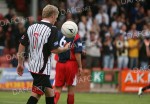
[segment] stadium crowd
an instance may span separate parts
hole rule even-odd
[[[150,9],[149,4],[150,4],[149,0],[142,1],[138,2],[135,0],[132,2],[124,2],[127,0],[67,0],[66,2],[55,0],[52,1],[48,0],[39,0],[38,3],[38,19],[36,22],[28,12],[27,5],[30,4],[30,0],[23,0],[25,4],[21,6],[22,2],[18,3],[21,0],[17,0],[17,3],[10,0],[6,0],[8,5],[9,10],[7,14],[5,15],[0,14],[0,67],[16,67],[17,63],[16,55],[18,50],[19,40],[22,35],[26,33],[26,29],[32,24],[41,20],[40,14],[43,7],[48,3],[56,5],[60,9],[60,14],[56,26],[60,29],[62,24],[67,20],[74,20],[78,24],[79,32],[78,32],[83,42],[84,47],[84,51],[86,51],[86,56],[81,57],[83,58],[84,68],[91,69],[95,67],[101,68],[105,70],[112,69],[116,68],[120,70],[125,69],[132,69],[137,68],[144,69],[149,68],[149,58],[146,53],[146,48],[144,42],[145,39],[150,39]],[[21,21],[22,16],[25,21]],[[20,6],[16,5],[19,4]]]

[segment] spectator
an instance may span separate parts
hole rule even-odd
[[[5,51],[9,53],[3,53],[10,56],[11,58],[11,60],[9,60],[9,64],[13,67],[16,67],[17,65],[17,59],[13,56],[16,56],[17,52],[16,53],[15,42],[17,40],[15,40],[12,28],[13,27],[9,26],[7,31],[6,34],[5,47],[7,49],[4,49],[8,51]],[[8,65],[8,62],[7,63]]]
[[[26,22],[25,23],[25,27],[26,29],[31,25],[35,23],[34,19],[31,15],[30,17],[28,17]]]
[[[138,11],[140,7],[141,6],[139,2],[136,2],[134,6],[134,7],[131,8],[131,14],[130,19],[130,23],[135,23],[137,14],[138,14]]]
[[[103,24],[101,24],[100,27],[101,30],[99,36],[102,40],[102,43],[104,43],[105,39],[105,34],[107,33],[108,29],[107,25]]]
[[[147,55],[146,50],[146,44],[145,46],[144,41],[145,40],[150,40],[150,36],[149,32],[148,34],[149,30],[147,25],[144,25],[143,27],[142,36],[143,34],[142,38],[143,37],[142,39],[140,43],[140,48],[139,52],[140,56],[139,55],[140,63],[140,69],[144,69],[143,70],[148,68],[149,58]],[[143,41],[143,38],[145,39]]]
[[[139,9],[135,19],[135,23],[137,24],[137,30],[140,31],[141,31],[143,26],[145,22],[144,23],[144,18],[145,14],[144,7],[141,6]]]
[[[93,19],[93,22],[91,30],[95,32],[97,37],[98,37],[98,36],[100,32],[100,28],[96,19]]]
[[[127,32],[127,26],[124,24],[123,24],[120,29],[120,32],[123,36],[126,41],[128,39]]]
[[[105,40],[103,44],[103,66],[104,70],[107,69],[112,69],[114,66],[114,47],[111,36],[110,37],[110,33],[106,33],[105,36]]]
[[[86,40],[85,37],[86,39],[87,30],[86,26],[87,20],[85,16],[81,16],[81,20],[78,25],[79,29],[79,34],[82,40]]]
[[[124,13],[121,13],[120,18],[121,18],[121,22],[124,24],[126,24],[127,20],[126,21],[126,17]]]
[[[121,17],[119,16],[117,16],[116,20],[113,21],[111,25],[115,33],[115,34],[119,32],[120,29],[123,24],[121,20]]]
[[[102,7],[101,8],[100,6],[99,11],[98,13],[95,17],[99,25],[102,23],[103,20],[103,23],[106,23],[104,24],[109,25],[109,18],[108,14],[105,13]]]
[[[10,50],[12,48],[14,48],[14,43],[15,41],[12,35],[12,27],[10,25],[7,30],[6,34],[5,47]]]
[[[87,12],[87,30],[88,32],[91,31],[93,22],[92,23],[93,17],[93,15],[91,10]]]
[[[100,39],[97,39],[96,34],[94,31],[90,31],[90,37],[91,38],[87,39],[86,44],[86,55],[87,53],[86,60],[86,68],[90,70],[95,67],[99,67],[100,60],[99,62],[101,54],[100,52],[101,44]]]
[[[128,44],[129,42],[129,52],[130,64],[129,65],[130,69],[132,69],[136,67],[138,67],[138,63],[139,51],[139,39],[137,38],[139,38],[137,33],[138,33],[136,29],[136,24],[132,24],[131,27],[131,28],[130,32],[132,36],[130,40],[129,38]]]
[[[109,25],[111,25],[113,21],[115,21],[118,15],[116,14],[118,13],[114,13],[112,17],[110,19]]]
[[[126,69],[128,66],[128,59],[129,61],[128,56],[128,43],[124,38],[122,33],[120,33],[119,32],[118,37],[116,40],[115,44],[117,51],[117,57],[118,67],[119,71],[121,69]]]
[[[115,32],[114,32],[112,27],[110,26],[108,29],[108,30],[110,34],[110,37],[111,35],[113,42],[115,40],[116,36]]]
[[[66,15],[66,20],[73,20],[73,18],[72,13],[68,12]]]
[[[125,24],[123,24],[120,29],[120,33],[122,33],[125,37],[127,33],[126,34],[127,28]]]
[[[5,15],[5,18],[9,20],[7,21],[11,21],[12,18],[15,13],[13,8],[9,8],[8,10],[8,14]]]
[[[60,2],[59,7],[60,14],[58,18],[58,26],[61,26],[62,26],[62,25],[65,21],[67,11],[66,10],[65,3],[64,2]],[[57,27],[59,28],[61,27]],[[43,2],[43,1],[42,0],[42,2]]]
[[[107,26],[110,25],[106,23],[105,18],[106,17],[102,16],[102,23],[98,26],[102,27],[103,25]]]
[[[67,0],[67,4],[69,9],[77,7],[83,8],[84,5],[83,0]],[[75,13],[74,11],[73,14]]]
[[[112,17],[114,13],[117,13],[118,11],[118,7],[116,1],[110,0],[109,1],[111,6],[110,9],[110,17]]]

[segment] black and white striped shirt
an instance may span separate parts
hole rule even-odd
[[[27,34],[23,35],[20,41],[21,44],[29,47],[29,65],[29,69],[27,69],[31,72],[39,74],[43,74],[50,75],[51,65],[51,51],[59,47],[57,33],[57,28],[51,24],[47,21],[42,20],[41,22],[33,24],[34,25],[29,26],[29,28],[27,30]]]

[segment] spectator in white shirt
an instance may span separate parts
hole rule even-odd
[[[115,33],[115,34],[119,32],[120,29],[123,24],[121,21],[121,17],[120,16],[116,16],[118,17],[114,20],[116,21],[113,21],[111,25]]]
[[[92,27],[93,21],[92,23],[93,17],[93,15],[91,10],[87,12],[87,30],[90,31]]]
[[[78,25],[79,29],[79,34],[81,39],[82,39],[83,41],[86,36],[87,30],[86,26],[87,22],[87,18],[85,16],[81,16],[81,20]]]
[[[101,43],[100,38],[99,40],[96,36],[96,33],[94,31],[90,31],[90,37],[91,38],[87,39],[86,44],[86,55],[87,53],[86,60],[86,68],[90,70],[93,68],[98,67],[99,67],[101,52],[100,53]]]
[[[104,12],[103,7],[102,9],[100,6],[99,11],[98,13],[95,17],[99,25],[102,23],[102,17],[106,18],[105,19],[104,23],[107,25],[109,24],[109,18],[108,14]]]

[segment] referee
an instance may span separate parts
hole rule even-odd
[[[23,67],[23,58],[24,60],[22,53],[24,53],[25,49],[25,47],[28,47],[29,49],[29,69],[28,69],[31,74],[33,78],[33,83],[32,92],[30,97],[27,102],[27,104],[37,104],[38,100],[40,99],[41,95],[45,94],[45,96],[46,104],[54,104],[54,92],[51,85],[49,80],[51,67],[51,52],[56,53],[60,53],[68,50],[70,45],[70,43],[67,43],[64,48],[60,47],[59,46],[57,34],[57,29],[54,25],[54,24],[56,21],[59,13],[58,8],[52,5],[48,5],[43,9],[42,14],[42,20],[38,23],[36,23],[28,27],[27,32],[27,34],[23,35],[20,41],[20,43],[18,53],[18,61],[17,72],[19,76],[22,76],[24,68]]]

